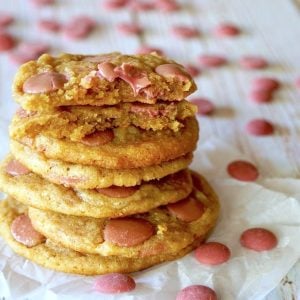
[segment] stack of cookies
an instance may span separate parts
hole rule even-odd
[[[203,241],[215,224],[219,209],[217,198],[203,177],[187,169],[198,140],[198,126],[193,105],[184,99],[196,89],[195,83],[181,65],[155,54],[130,56],[116,53],[91,56],[64,54],[56,58],[44,53],[37,61],[29,62],[21,66],[15,78],[13,89],[15,99],[22,107],[16,113],[10,126],[11,152],[0,166],[0,187],[9,197],[0,203],[0,233],[15,252],[43,266],[65,272],[81,274],[100,274],[114,272],[134,272],[164,261],[173,260],[186,254]]]

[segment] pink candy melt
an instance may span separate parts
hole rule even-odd
[[[218,265],[223,263],[229,260],[231,254],[229,249],[226,245],[216,242],[210,242],[203,244],[198,247],[195,252],[196,259],[201,263],[208,265]]]
[[[35,5],[39,7],[40,6],[51,5],[55,3],[55,0],[31,0],[31,2]]]
[[[234,25],[230,24],[229,24],[223,23],[225,24],[221,24],[215,28],[214,33],[215,36],[220,37],[228,37],[235,36],[240,34],[240,32],[239,28]]]
[[[240,238],[241,245],[246,248],[251,249],[257,251],[263,251],[270,250],[276,247],[278,242],[276,236],[270,231],[263,228],[252,228],[243,232]]]
[[[45,20],[47,19],[38,21],[38,28],[43,31],[50,32],[57,32],[61,29],[61,25],[57,21],[49,20]]]
[[[48,51],[49,49],[49,45],[39,42],[22,42],[14,52],[10,54],[10,58],[14,63],[21,64],[27,62],[27,61],[36,59],[42,54]]]
[[[114,10],[122,8],[126,6],[129,2],[129,0],[108,0],[104,1],[103,5],[106,9],[110,10]]]
[[[13,159],[6,165],[5,169],[7,173],[13,176],[15,176],[26,175],[30,173],[30,170],[26,167],[23,165],[18,161],[14,159]]]
[[[115,68],[114,71],[117,75],[120,78],[128,83],[131,87],[135,95],[136,95],[144,88],[145,88],[151,84],[150,80],[148,78],[146,73],[132,65],[125,63],[124,63],[120,66]]]
[[[250,134],[258,136],[266,135],[270,135],[273,134],[274,130],[273,124],[268,121],[263,119],[254,119],[247,123],[246,127],[246,131]]]
[[[42,235],[33,228],[31,221],[27,215],[23,214],[14,219],[14,220],[11,225],[11,233],[15,240],[24,245],[28,247],[33,247],[43,242],[44,240],[44,236]]]
[[[251,101],[258,104],[267,103],[271,101],[272,100],[273,92],[272,90],[264,89],[254,89],[250,91],[249,97]]]
[[[5,13],[0,13],[0,28],[2,28],[6,27],[10,25],[14,22],[14,17],[12,15]]]
[[[113,273],[109,274],[103,275],[97,278],[94,284],[94,289],[99,292],[104,293],[113,294],[131,291],[135,289],[136,285],[134,279],[131,277],[125,274],[116,273]]]
[[[160,10],[164,12],[171,12],[176,11],[180,9],[180,7],[177,3],[176,1],[172,0],[156,0],[155,3],[155,7]]]
[[[184,81],[183,82],[191,80],[191,77],[183,68],[176,64],[164,64],[156,67],[155,72],[160,75],[166,78],[171,77],[171,78],[175,78],[180,81]]]
[[[200,285],[191,285],[181,290],[177,295],[176,300],[217,300],[217,296],[215,292],[210,288],[206,286]]]
[[[279,88],[280,86],[280,82],[276,79],[268,77],[263,77],[255,79],[252,83],[252,89],[255,90],[273,91]]]
[[[118,31],[126,35],[136,35],[142,33],[142,29],[139,25],[132,23],[122,23],[117,26]]]
[[[155,7],[154,3],[151,1],[145,1],[141,0],[143,1],[134,1],[130,2],[130,8],[136,11],[146,11],[153,10]]]
[[[257,168],[252,164],[250,162],[239,160],[240,161],[235,161],[230,163],[227,168],[227,171],[230,176],[238,180],[243,181],[254,181],[258,178],[259,174]]]
[[[214,104],[209,100],[205,98],[195,98],[190,101],[197,106],[198,110],[198,114],[203,115],[208,115],[212,114],[215,108]]]
[[[135,96],[144,88],[150,85],[151,83],[148,78],[146,73],[139,69],[134,66],[124,62],[121,66],[116,66],[109,62],[104,62],[100,64],[99,63],[98,68],[99,72],[98,73],[100,77],[102,77],[111,82],[118,78],[119,78],[127,82],[131,87]]]
[[[240,66],[246,69],[262,69],[267,67],[268,65],[268,63],[264,58],[256,56],[245,56],[241,58],[239,62]]]
[[[12,35],[11,35],[7,33],[0,33],[0,52],[5,51],[11,50],[11,49],[15,47],[16,43],[16,42]]]
[[[191,196],[187,198],[179,201],[175,203],[167,204],[167,208],[171,214],[175,216],[179,219],[186,222],[191,222],[196,220],[200,218],[203,214],[205,210],[205,208],[203,204]]]
[[[65,75],[59,73],[53,72],[45,72],[33,76],[28,78],[24,83],[23,86],[23,91],[30,94],[43,93],[52,92],[62,88],[67,81]]]
[[[206,67],[218,67],[223,65],[227,62],[225,58],[226,57],[215,55],[202,55],[198,57],[198,60],[201,66]]]
[[[112,219],[108,221],[105,227],[104,232],[104,236],[105,240],[113,244],[124,247],[128,247],[135,246],[142,243],[150,238],[154,233],[154,227],[151,223],[146,220],[132,217],[125,217],[127,218]]]
[[[114,70],[116,66],[113,64],[109,62],[104,62],[98,65],[99,75],[106,79],[110,82],[113,82],[118,76],[115,72]]]
[[[174,26],[172,29],[172,33],[176,36],[182,38],[193,38],[199,36],[199,32],[196,28],[185,26]]]
[[[76,40],[77,39],[82,39],[87,37],[92,31],[95,27],[96,23],[91,17],[87,16],[77,16],[70,20],[63,28],[64,33],[68,38]]]

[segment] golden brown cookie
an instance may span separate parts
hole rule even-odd
[[[35,262],[41,266],[63,272],[76,274],[89,275],[103,274],[116,272],[127,273],[138,271],[162,262],[174,260],[183,256],[199,245],[205,237],[204,235],[186,248],[175,254],[169,255],[162,253],[158,255],[138,259],[114,256],[104,256],[80,253],[64,247],[50,240],[48,240],[36,246],[29,248],[15,240],[12,235],[10,229],[12,223],[18,215],[17,211],[10,207],[6,200],[0,202],[0,235],[16,253],[26,258]]]
[[[155,54],[135,55],[123,55],[119,53],[112,53],[92,56],[88,55],[81,55],[63,54],[57,57],[53,57],[48,54],[44,54],[36,61],[31,61],[21,66],[15,77],[13,88],[13,93],[16,100],[25,109],[31,111],[41,111],[60,106],[81,105],[92,105],[96,106],[109,105],[114,105],[121,102],[141,102],[154,104],[158,99],[168,101],[177,101],[183,99],[196,90],[196,86],[192,78],[182,66],[170,60]]]
[[[120,186],[131,186],[140,185],[144,181],[149,181],[155,179],[159,179],[168,175],[175,173],[188,167],[192,159],[192,154],[190,153],[185,156],[154,166],[150,166],[144,168],[112,170],[90,165],[81,165],[69,163],[60,160],[48,159],[43,155],[15,141],[11,140],[11,150],[14,156],[18,160],[29,169],[50,181],[54,183],[73,187],[79,189],[84,189],[105,188],[113,185]]]
[[[87,216],[99,218],[124,216],[138,213],[142,213],[159,206],[177,201],[188,196],[192,190],[192,183],[191,178],[187,170],[165,177],[160,180],[156,180],[143,183],[139,186],[133,187],[109,187],[111,188],[85,190],[81,189],[73,189],[51,183],[37,175],[31,172],[19,175],[6,168],[13,159],[10,155],[0,166],[0,189],[14,198],[23,204],[41,209],[54,211],[65,214],[80,216]]]
[[[56,138],[68,138],[72,141],[80,141],[86,136],[98,131],[102,131],[109,128],[135,126],[147,130],[158,130],[169,129],[176,131],[183,127],[182,121],[187,118],[194,116],[196,110],[196,106],[185,100],[184,101],[167,103],[163,102],[159,102],[155,104],[133,103],[123,103],[113,106],[96,107],[90,106],[72,106],[59,108],[53,111],[41,113],[35,112],[27,112],[23,109],[19,109],[12,120],[10,127],[10,134],[11,138],[19,140],[25,136],[34,137],[40,132],[48,136]]]
[[[191,244],[194,238],[200,236],[215,224],[219,210],[219,206],[217,198],[211,192],[211,188],[206,186],[206,190],[202,192],[195,187],[194,191],[186,198],[177,202],[151,210],[146,213],[137,215],[132,215],[125,218],[109,219],[68,216],[61,214],[29,207],[29,216],[35,229],[47,237],[67,247],[80,252],[105,255],[112,255],[130,257],[143,257],[155,255],[161,252],[168,254],[177,252]],[[202,184],[201,188],[206,185],[200,176],[193,180],[201,180]]]
[[[43,134],[43,132],[33,138],[23,138],[21,142],[34,149],[43,153],[46,157],[65,161],[78,164],[93,165],[103,168],[112,169],[126,169],[146,167],[159,164],[181,157],[194,150],[196,146],[198,138],[198,124],[195,117],[184,120],[184,127],[177,132],[171,130],[153,131],[147,131],[135,127],[108,129],[104,131],[100,131],[90,136],[86,136],[81,142],[73,142],[68,139],[56,139]]]

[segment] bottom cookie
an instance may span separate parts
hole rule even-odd
[[[99,255],[85,254],[71,250],[49,240],[46,241],[36,246],[29,248],[18,242],[12,236],[10,228],[13,221],[18,215],[18,212],[11,208],[6,200],[0,202],[0,220],[1,224],[0,229],[0,234],[12,249],[16,253],[44,267],[58,271],[69,273],[85,275],[92,275],[110,273],[116,272],[127,273],[138,271],[166,261],[174,260],[185,255],[196,247],[204,240],[204,236],[196,240],[190,245],[174,255],[167,255],[163,254],[141,259],[134,259],[115,256],[106,256],[106,257]]]

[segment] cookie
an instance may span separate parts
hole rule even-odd
[[[185,156],[154,166],[150,166],[145,168],[111,170],[89,165],[80,165],[64,162],[60,160],[48,159],[43,155],[15,141],[11,140],[11,150],[15,158],[32,171],[54,183],[72,187],[79,189],[84,189],[105,188],[113,185],[120,186],[135,186],[140,184],[144,181],[149,181],[154,179],[158,179],[177,172],[186,168],[190,163],[192,159],[192,154],[190,153]]]
[[[14,139],[20,139],[25,136],[34,137],[40,132],[48,136],[55,138],[68,138],[72,141],[80,141],[86,136],[98,131],[102,131],[109,128],[135,126],[147,130],[156,130],[170,129],[176,132],[183,127],[182,121],[187,118],[194,116],[196,110],[196,106],[185,100],[178,102],[173,102],[169,104],[162,102],[153,105],[141,103],[124,103],[113,106],[98,107],[86,106],[76,106],[64,107],[51,112],[44,113],[32,112],[27,112],[23,109],[19,109],[12,120],[10,127],[10,136]]]
[[[156,255],[161,252],[168,253],[174,253],[190,244],[194,238],[202,234],[204,229],[212,228],[218,215],[218,202],[216,198],[210,194],[210,198],[196,188],[187,198],[176,203],[151,210],[144,214],[134,215],[125,218],[111,219],[80,217],[69,216],[49,211],[45,211],[34,208],[29,208],[29,215],[36,230],[40,232],[50,239],[60,243],[68,248],[81,252],[94,254],[95,253],[103,255],[113,255],[131,257],[142,257]],[[192,217],[188,220],[186,216]],[[210,190],[205,192],[209,194]],[[176,206],[177,210],[173,207]]]
[[[32,173],[17,175],[12,175],[7,172],[7,166],[13,158],[9,157],[1,164],[0,171],[0,189],[23,204],[41,209],[55,211],[64,214],[69,214],[77,216],[88,216],[97,218],[114,217],[119,217],[139,213],[143,213],[158,206],[175,202],[188,196],[192,190],[192,181],[188,170],[173,174],[159,180],[145,182],[138,186],[132,187],[119,187],[113,186],[108,188],[87,190],[83,189],[73,189],[51,183],[37,175]]]
[[[44,267],[63,272],[76,274],[87,275],[105,274],[115,272],[126,273],[135,272],[163,262],[177,259],[185,255],[199,245],[206,235],[200,238],[195,240],[192,244],[177,253],[169,255],[162,253],[158,255],[138,259],[114,256],[104,256],[80,253],[64,247],[48,239],[44,242],[36,246],[29,248],[15,240],[12,235],[10,229],[12,222],[18,215],[18,213],[10,207],[6,201],[0,201],[0,235],[16,253]]]
[[[123,256],[128,257],[143,257],[155,255],[161,252],[166,254],[175,253],[186,247],[192,242],[194,238],[200,236],[215,224],[218,214],[218,201],[215,197],[210,197],[195,187],[194,191],[187,198],[173,204],[158,207],[143,214],[133,215],[122,218],[115,219],[80,217],[70,216],[34,208],[29,208],[29,216],[35,229],[50,239],[60,243],[68,248],[81,252],[94,254]]]
[[[31,61],[21,66],[15,77],[13,85],[13,94],[15,99],[25,109],[31,111],[41,111],[61,106],[80,105],[91,105],[95,106],[112,105],[122,102],[141,102],[153,104],[159,99],[166,101],[175,101],[182,100],[196,90],[196,85],[191,77],[182,66],[155,53],[139,55],[123,55],[119,53],[100,54],[99,56],[63,54],[57,57],[53,57],[48,54],[44,54],[36,61]]]
[[[132,126],[125,128],[108,129],[104,131],[100,131],[84,138],[79,142],[73,142],[68,139],[58,139],[47,136],[42,132],[33,138],[26,137],[21,140],[21,142],[38,151],[44,153],[46,157],[65,161],[78,164],[91,165],[109,169],[128,169],[146,167],[159,164],[181,157],[194,150],[196,146],[198,138],[198,124],[195,117],[184,120],[184,127],[177,132],[173,132],[172,130],[150,131],[143,130]]]

